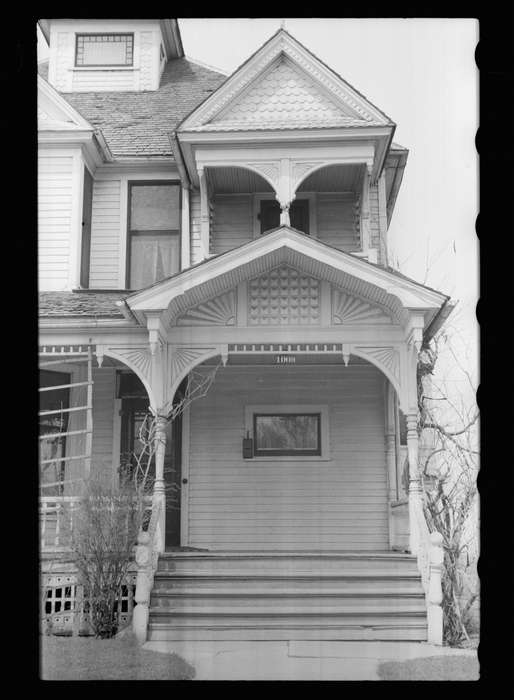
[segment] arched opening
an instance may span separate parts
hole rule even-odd
[[[359,210],[365,166],[361,164],[333,164],[317,166],[305,172],[301,179],[295,184],[296,188],[294,202],[308,202],[311,225],[310,235],[314,235],[321,241],[346,252],[353,252],[361,249],[360,217]]]

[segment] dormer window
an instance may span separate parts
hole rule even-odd
[[[79,67],[116,66],[133,66],[133,56],[134,34],[77,34],[76,39],[76,56],[75,65]]]

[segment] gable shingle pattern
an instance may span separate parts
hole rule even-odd
[[[210,95],[226,80],[226,76],[184,58],[169,60],[162,74],[159,90],[149,92],[88,92],[60,93],[67,102],[73,107],[95,128],[100,129],[114,157],[149,156],[172,156],[168,134],[198,105]],[[43,78],[48,74],[48,64],[39,64],[38,69]]]
[[[115,302],[126,297],[129,293],[115,292],[39,292],[39,316],[44,317],[82,316],[123,318],[123,315]]]

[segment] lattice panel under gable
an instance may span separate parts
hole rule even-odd
[[[248,288],[248,320],[250,325],[318,325],[320,321],[320,283],[318,279],[309,276],[289,266],[283,265],[250,281]]]
[[[301,71],[295,68],[289,60],[282,58],[275,67],[253,86],[245,91],[243,95],[213,120],[212,124],[251,125],[260,126],[268,124],[278,127],[289,127],[302,125],[329,125],[333,126],[344,125],[354,121],[363,122],[362,118],[348,108],[338,105],[320,90],[310,78]]]

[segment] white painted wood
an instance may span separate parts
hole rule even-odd
[[[100,478],[102,482],[109,486],[112,482],[113,456],[114,412],[115,392],[115,368],[105,368],[93,368],[94,389],[93,394],[93,434],[91,476]],[[117,458],[119,459],[119,448]]]
[[[121,182],[119,178],[111,180],[95,180],[93,184],[93,194],[91,232],[90,265],[90,288],[114,289],[125,288],[124,280],[120,288],[121,244],[120,232],[122,223]]]
[[[73,232],[77,222],[76,217],[74,199],[76,188],[74,184],[75,152],[68,150],[39,149],[38,158],[38,243],[39,289],[43,291],[54,291],[70,289],[70,258],[72,250]]]
[[[252,212],[253,208],[252,195],[217,195],[213,198],[214,212],[212,231],[212,253],[217,254],[225,252],[252,240],[253,228]]]
[[[320,194],[317,198],[317,217],[318,239],[341,250],[348,252],[360,250],[359,232],[355,210],[355,198],[341,194]]]
[[[149,19],[130,20],[122,19],[105,19],[101,20],[89,19],[76,20],[62,19],[52,19],[50,27],[49,82],[60,91],[86,92],[157,90],[162,66],[159,57],[159,47],[162,40],[162,34],[158,19]],[[114,67],[110,66],[80,67],[75,66],[75,39],[77,33],[134,33],[133,58],[133,65]]]
[[[208,395],[191,406],[189,473],[189,545],[214,549],[345,549],[384,550],[388,549],[387,490],[384,439],[384,422],[380,374],[372,367],[325,368],[284,367],[221,368]],[[242,439],[245,434],[245,406],[250,403],[274,404],[285,401],[300,404],[325,402],[329,406],[331,461],[261,461],[242,459]]]
[[[202,260],[201,232],[200,215],[200,193],[197,191],[191,191],[190,196],[190,211],[191,249],[190,257],[191,265],[194,265]]]

